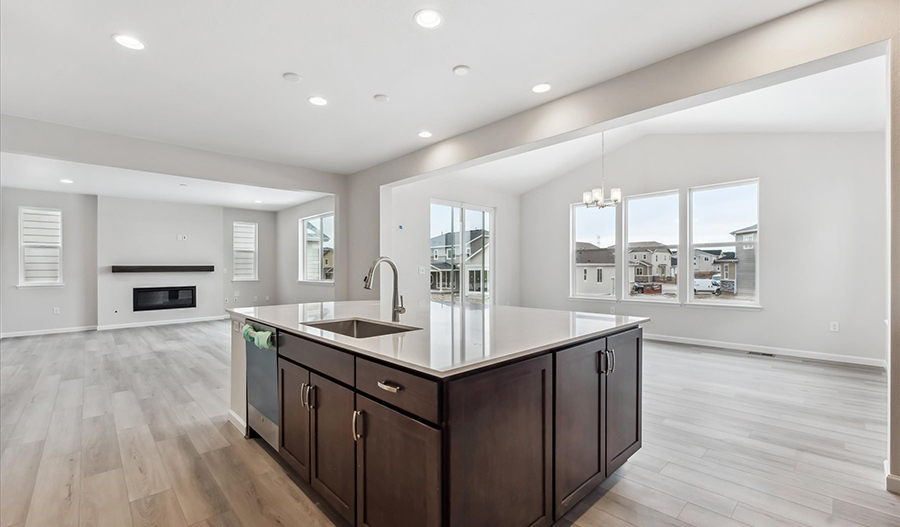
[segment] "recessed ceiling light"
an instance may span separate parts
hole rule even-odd
[[[69,179],[61,179],[60,182],[66,184],[70,184],[74,183],[74,181]]]
[[[470,68],[466,65],[459,65],[455,67],[454,66],[453,71],[454,73],[459,76],[464,76],[468,74],[470,70]]]
[[[327,104],[327,100],[324,98],[320,96],[313,96],[308,98],[308,100],[311,104],[319,106],[323,106]]]
[[[417,12],[414,18],[417,24],[426,29],[434,29],[441,25],[442,21],[442,17],[440,13],[432,9],[424,9]]]
[[[120,45],[129,49],[136,50],[142,50],[146,47],[141,41],[134,37],[128,35],[118,34],[113,36],[114,40]]]
[[[417,135],[422,138],[428,138],[432,137],[433,134],[431,132],[424,130],[422,131],[420,131]]]
[[[542,82],[537,84],[536,84],[531,88],[534,93],[544,93],[548,91],[552,88],[551,84],[547,82]]]
[[[254,200],[254,203],[256,204],[260,204],[263,202],[260,200]]]
[[[378,94],[374,95],[373,99],[378,102],[387,102],[390,100],[388,96],[384,94]]]
[[[301,76],[299,74],[292,72],[285,72],[282,76],[285,81],[292,82],[298,82],[302,80]]]
[[[189,185],[185,183],[180,183],[179,186],[183,187],[187,187]]]

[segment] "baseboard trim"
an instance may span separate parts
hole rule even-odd
[[[122,329],[141,327],[178,324],[199,322],[208,321],[221,320],[229,318],[228,314],[206,317],[201,317],[186,319],[178,319],[140,322],[120,324],[102,325],[96,327],[97,331],[102,331]]]
[[[97,326],[85,326],[81,327],[77,327],[61,328],[11,332],[0,333],[0,338],[8,338],[30,336],[36,336],[54,334],[81,332],[92,331],[97,330]]]
[[[229,410],[229,419],[234,425],[242,434],[246,434],[247,427],[245,422],[237,413],[230,409]]]
[[[884,464],[886,481],[885,485],[887,491],[897,494],[900,494],[900,476],[896,475],[890,474],[889,461],[885,460]]]
[[[653,334],[644,334],[644,339],[657,341],[718,348],[736,351],[746,351],[817,360],[836,363],[870,366],[886,369],[886,361],[881,359],[874,359],[802,350],[728,342]]]

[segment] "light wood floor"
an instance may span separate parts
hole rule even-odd
[[[246,441],[227,420],[230,349],[227,321],[161,327],[0,340],[0,526],[201,526],[205,527],[326,526],[343,524],[298,488],[296,480],[255,441]],[[560,523],[588,527],[613,526],[788,526],[900,526],[900,497],[884,492],[882,463],[886,452],[886,380],[883,371],[647,342],[645,346],[644,448]]]

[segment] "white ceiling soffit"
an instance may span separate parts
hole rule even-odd
[[[882,56],[714,102],[623,126],[606,132],[606,152],[611,151],[644,136],[654,134],[845,132],[876,132],[885,130],[887,121],[887,60]],[[468,184],[481,185],[503,192],[521,194],[600,157],[601,136],[595,134],[454,172],[440,177]]]
[[[248,1],[160,0],[151,2],[38,0],[1,0],[0,5],[0,111],[7,114],[173,144],[340,173],[352,173],[795,11],[820,0],[687,0],[671,1],[569,0],[547,1],[495,0],[379,1],[337,0],[317,2],[289,0]],[[415,25],[413,15],[425,6],[443,13],[443,25],[430,31]],[[117,32],[137,37],[147,46],[142,52],[125,49],[111,39]],[[553,87],[548,93],[533,94],[530,86],[547,80]],[[456,76],[451,70],[461,63],[472,68],[467,76]],[[303,80],[286,83],[281,74],[295,71]],[[326,97],[326,107],[308,104],[309,96]],[[375,94],[388,94],[390,102],[375,102]],[[428,140],[416,136],[423,129],[434,133]]]
[[[317,192],[293,191],[259,187],[87,164],[2,152],[0,156],[0,181],[4,187],[152,200],[170,202],[198,204],[268,211],[277,211],[329,195]],[[73,183],[64,183],[60,180],[69,180]]]

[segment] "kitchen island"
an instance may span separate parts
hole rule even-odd
[[[408,310],[398,323],[391,323],[392,306],[383,301],[279,305],[230,310],[233,326],[232,414],[246,420],[247,435],[260,434],[349,524],[370,527],[507,526],[511,527],[550,526],[628,459],[641,446],[641,326],[647,318],[512,307],[432,303]],[[246,343],[240,330],[246,322],[255,330],[274,332],[271,351]],[[269,392],[271,401],[257,401]]]

